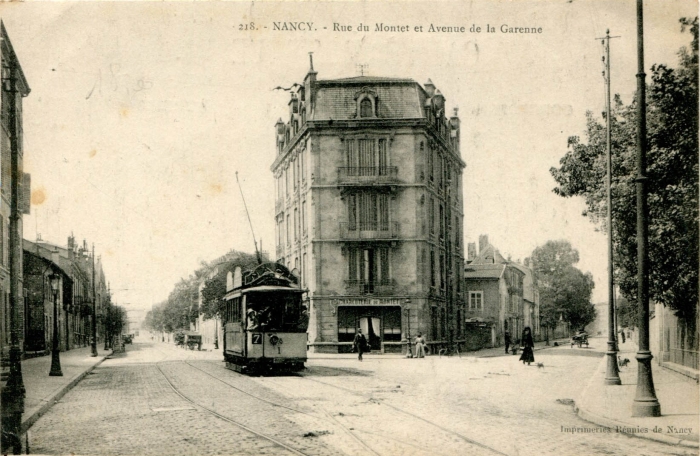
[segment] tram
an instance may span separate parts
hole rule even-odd
[[[226,307],[223,320],[224,332],[224,356],[227,368],[243,373],[285,371],[295,371],[302,370],[307,359],[307,342],[308,310],[303,302],[304,291],[299,285],[299,279],[283,265],[278,263],[263,263],[251,271],[242,272],[240,267],[227,277],[227,293],[224,297]]]

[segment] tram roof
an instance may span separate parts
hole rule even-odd
[[[264,285],[254,287],[246,288],[241,288],[235,289],[231,291],[224,296],[224,299],[227,300],[232,298],[239,294],[255,292],[263,293],[266,292],[279,292],[298,293],[300,294],[306,292],[307,290],[282,286]]]

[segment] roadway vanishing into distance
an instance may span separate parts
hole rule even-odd
[[[522,365],[516,356],[501,354],[500,349],[446,357],[430,356],[423,359],[407,359],[392,355],[366,356],[363,363],[345,355],[311,357],[303,373],[277,376],[247,376],[226,369],[220,351],[192,351],[140,337],[125,352],[106,360],[67,394],[29,430],[31,452],[43,454],[168,454],[381,455],[435,455],[480,454],[488,455],[597,454],[679,455],[693,454],[690,450],[615,433],[572,433],[565,430],[577,427],[596,428],[575,415],[573,402],[601,361],[604,341],[595,339],[601,350],[583,350],[560,347],[537,351],[536,358],[544,367]]]

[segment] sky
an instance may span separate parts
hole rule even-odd
[[[131,309],[147,309],[167,298],[176,281],[231,249],[254,251],[251,232],[234,174],[238,171],[258,243],[274,256],[274,182],[270,167],[276,155],[274,123],[287,115],[288,92],[272,90],[302,81],[308,70],[311,51],[319,79],[359,76],[358,65],[365,65],[365,75],[410,78],[422,84],[430,78],[445,97],[448,111],[459,108],[464,179],[465,242],[476,242],[483,233],[504,256],[522,260],[546,240],[567,239],[580,253],[579,268],[594,275],[594,302],[607,299],[606,237],[582,215],[584,201],[557,197],[549,170],[565,154],[568,136],[584,136],[587,109],[599,116],[605,108],[601,37],[610,29],[611,41],[611,88],[628,104],[636,91],[636,1],[495,1],[460,2],[295,2],[22,2],[0,3],[0,13],[32,91],[24,101],[24,169],[32,175],[32,208],[24,223],[24,237],[65,245],[69,234],[96,246],[116,303]],[[697,15],[696,0],[645,3],[645,64],[677,65],[677,49],[690,43],[690,34],[680,32],[679,18]],[[309,22],[311,31],[275,31],[275,23]],[[518,34],[500,32],[501,26],[541,28],[542,33]],[[466,27],[464,32],[428,32],[430,24],[441,27]],[[375,31],[376,25],[408,26],[408,32]],[[352,31],[334,31],[334,24],[352,27]],[[369,26],[370,31],[356,31],[360,24]]]

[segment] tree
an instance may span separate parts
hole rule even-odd
[[[595,307],[591,302],[591,298],[594,282],[591,274],[582,272],[574,266],[579,260],[579,252],[566,240],[550,241],[534,250],[530,259],[533,268],[533,272],[540,294],[540,308],[541,324],[547,328],[554,328],[560,318],[569,324],[572,329],[583,328],[594,320],[596,315]]]
[[[225,308],[223,298],[226,293],[226,280],[228,272],[232,272],[235,268],[240,266],[242,270],[254,268],[258,264],[256,256],[246,253],[233,250],[226,255],[227,259],[213,268],[214,276],[207,280],[202,291],[202,302],[201,311],[205,319],[221,317]]]
[[[647,90],[647,161],[649,224],[649,291],[651,299],[673,309],[678,316],[690,322],[694,321],[698,298],[698,170],[698,17],[692,20],[685,18],[680,20],[682,30],[688,29],[693,37],[690,49],[684,47],[679,52],[680,62],[677,70],[663,65],[652,65],[651,81]],[[626,106],[617,95],[611,117],[612,137],[612,206],[615,279],[624,297],[633,303],[637,302],[636,196],[635,188],[636,166],[636,101]],[[560,162],[560,167],[549,170],[558,184],[554,192],[563,197],[584,197],[587,209],[583,214],[602,229],[607,229],[605,217],[607,207],[605,186],[606,164],[605,160],[606,132],[604,124],[587,112],[586,144],[575,136],[568,139],[568,150]]]

